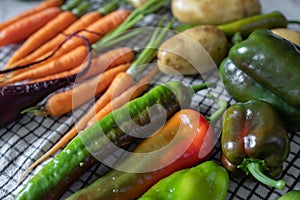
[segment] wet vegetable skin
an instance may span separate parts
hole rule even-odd
[[[139,200],[167,200],[178,200],[176,199],[185,200],[192,200],[190,199],[205,200],[209,199],[218,200],[225,200],[226,198],[229,182],[229,177],[228,173],[224,168],[220,166],[214,161],[207,161],[192,168],[178,171],[165,178],[161,180],[147,191]]]
[[[281,93],[293,91],[292,87],[298,88],[296,79],[299,75],[299,70],[291,57],[299,57],[299,53],[295,52],[294,46],[289,42],[279,38],[275,39],[268,48],[267,41],[260,40],[260,45],[258,41],[251,44],[243,42],[234,48],[231,57],[224,59],[219,68],[221,78],[227,91],[238,101],[243,102],[251,100],[262,100],[267,102],[273,106],[280,115],[285,124],[286,129],[291,130],[300,130],[300,109],[290,103],[291,98],[286,95],[280,94],[273,89],[276,84],[278,86],[282,84]],[[264,37],[278,37],[272,35],[267,31],[263,30]],[[260,75],[255,74],[260,73],[268,74],[269,77],[265,78]],[[248,55],[241,52],[244,46],[245,51],[252,52]],[[289,43],[284,46],[286,48],[278,47],[283,43]],[[276,71],[273,65],[280,69]],[[276,42],[280,40],[280,44]],[[234,60],[230,58],[234,56]],[[262,59],[260,61],[256,59]],[[271,87],[270,85],[275,85]],[[296,92],[299,88],[295,90]]]
[[[164,122],[166,117],[170,117],[172,115],[182,107],[189,106],[193,92],[192,87],[187,87],[179,82],[170,82],[166,84],[157,86],[144,95],[126,104],[122,107],[114,111],[107,115],[101,120],[89,128],[82,132],[76,137],[52,160],[39,171],[21,190],[14,199],[41,199],[50,198],[46,195],[51,191],[51,199],[55,199],[60,195],[59,191],[62,191],[62,188],[67,188],[72,181],[66,181],[65,180],[73,180],[81,174],[80,169],[77,174],[75,169],[85,165],[85,161],[89,156],[93,155],[100,159],[110,154],[116,148],[111,148],[113,144],[119,147],[123,147],[131,142],[138,137],[143,137],[143,134],[149,134],[149,130],[152,131],[159,127]],[[152,115],[150,113],[151,107],[158,104],[161,106],[156,114]],[[132,120],[138,127],[132,127],[127,120]],[[198,89],[206,88],[207,84],[203,84]],[[66,185],[61,184],[64,180]],[[124,127],[127,128],[124,132]],[[127,115],[129,112],[130,116]]]
[[[300,198],[300,191],[298,190],[295,190],[288,192],[280,197],[278,200],[299,200]]]
[[[274,93],[282,98],[288,103],[296,108],[300,108],[300,89],[299,85],[300,75],[300,70],[299,66],[300,60],[300,52],[296,45],[274,34],[269,30],[265,29],[261,29],[255,31],[245,40],[234,45],[229,52],[229,57],[235,65],[259,83]]]
[[[245,103],[237,103],[229,107],[226,111],[223,118],[221,143],[222,149],[222,164],[230,171],[235,171],[239,169],[245,170],[246,174],[251,173],[256,179],[265,184],[275,188],[283,189],[285,185],[283,181],[274,181],[267,176],[276,177],[280,175],[282,171],[283,164],[289,153],[289,139],[282,122],[276,111],[267,103],[263,101],[249,101]],[[263,175],[264,171],[268,176]]]
[[[214,135],[209,123],[201,114],[196,111],[188,109],[183,109],[172,116],[162,128],[142,142],[134,151],[135,154],[139,154],[139,158],[134,155],[130,155],[115,168],[97,180],[89,186],[71,195],[67,200],[83,199],[87,200],[96,199],[112,199],[125,200],[136,199],[150,188],[154,184],[161,179],[171,174],[176,171],[193,166],[205,160],[211,152],[213,145],[213,141]],[[226,183],[217,183],[223,185],[226,189]],[[223,171],[217,173],[225,176]],[[219,180],[223,180],[221,177]]]

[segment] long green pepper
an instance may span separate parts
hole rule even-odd
[[[142,136],[149,131],[152,133],[157,123],[153,123],[153,116],[150,115],[151,107],[158,104],[162,106],[159,109],[161,115],[156,115],[155,122],[160,122],[164,120],[166,116],[169,117],[174,114],[177,110],[184,108],[190,105],[192,95],[195,91],[207,88],[207,84],[201,84],[200,87],[186,87],[180,82],[170,82],[163,85],[158,85],[142,96],[129,102],[122,107],[110,113],[95,124],[82,132],[77,136],[51,161],[40,170],[24,187],[16,196],[15,199],[53,199],[62,194],[57,194],[56,188],[61,190],[62,185],[60,181],[70,185],[71,181],[67,181],[74,172],[74,170],[84,166],[86,161],[92,154],[103,157],[108,155],[112,151],[111,147],[112,143],[119,147],[123,147],[135,140],[135,136],[138,137]],[[121,128],[129,123],[127,113],[129,113],[132,121],[138,124],[137,128],[128,129],[125,133]]]

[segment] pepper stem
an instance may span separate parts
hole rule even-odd
[[[227,101],[223,100],[221,100],[210,94],[207,94],[206,96],[211,99],[219,105],[219,109],[216,111],[209,117],[206,119],[211,123],[209,124],[213,124],[219,119],[220,119],[223,114],[229,105],[229,103]]]
[[[264,160],[247,158],[238,166],[237,167],[245,171],[245,172],[248,176],[249,173],[255,178],[262,183],[271,187],[272,187],[283,190],[285,186],[285,181],[281,180],[275,180],[267,176],[263,173],[264,170],[268,170],[268,168],[266,165]]]
[[[196,85],[191,86],[192,89],[195,93],[201,90],[205,89],[209,87],[215,87],[216,85],[216,83],[212,82],[214,83],[204,83]]]

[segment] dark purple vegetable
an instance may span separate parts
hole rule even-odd
[[[57,79],[44,81],[33,83],[28,84],[8,85],[0,87],[0,128],[5,126],[20,118],[22,115],[22,111],[36,104],[44,98],[53,92],[61,88],[65,87],[69,85],[77,79],[77,77],[83,75],[88,69],[90,65],[91,61],[91,55],[89,52],[88,56],[88,60],[86,65],[81,72],[65,77]],[[87,47],[87,51],[90,52],[91,48],[88,42],[85,38],[81,37],[85,42]]]

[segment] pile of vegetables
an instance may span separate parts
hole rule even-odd
[[[71,195],[69,199],[226,199],[230,176],[249,174],[257,181],[267,186],[282,190],[285,186],[284,175],[282,180],[274,180],[282,175],[283,165],[289,155],[290,141],[287,132],[300,129],[300,70],[298,64],[300,60],[300,33],[287,28],[289,24],[299,22],[287,20],[279,11],[262,14],[259,1],[194,1],[171,0],[170,5],[173,19],[162,19],[152,33],[146,47],[139,53],[127,46],[109,48],[115,44],[134,39],[143,29],[126,32],[146,16],[168,5],[168,1],[149,0],[139,1],[128,1],[135,7],[132,11],[119,8],[121,1],[107,0],[100,9],[92,11],[90,1],[67,0],[44,0],[35,7],[5,22],[0,25],[0,47],[23,42],[0,71],[0,103],[7,106],[0,108],[0,127],[5,127],[21,118],[26,113],[47,117],[60,117],[85,104],[93,99],[97,99],[76,124],[47,152],[26,169],[21,178],[46,159],[53,157],[45,166],[20,188],[14,199],[56,199],[87,170],[100,161],[111,169],[91,184]],[[195,85],[186,85],[179,81],[172,81],[159,85],[150,85],[151,80],[159,73],[169,76],[199,77],[214,70],[218,71],[225,88],[235,101],[232,105],[211,95],[206,95],[219,105],[219,109],[209,117],[190,107],[195,92],[212,88],[217,83],[203,83]],[[214,144],[219,138],[222,152],[219,162],[211,159]],[[113,164],[105,158],[119,151],[128,155]],[[222,136],[216,139],[213,128],[219,118],[222,122]],[[139,142],[132,152],[123,150],[135,142]],[[295,191],[287,194],[290,198],[300,193]],[[166,38],[171,28],[173,35]],[[149,67],[150,62],[155,62],[156,66]],[[136,78],[148,70],[142,78]]]

